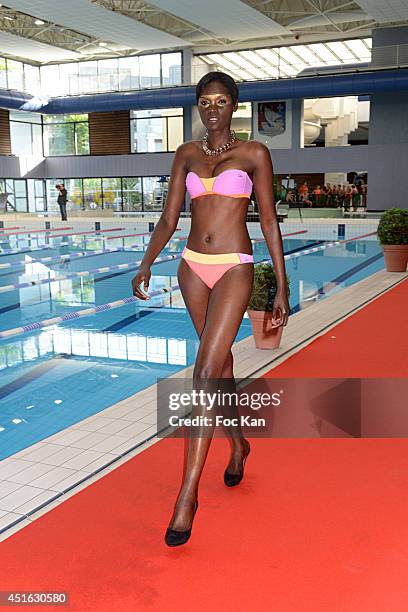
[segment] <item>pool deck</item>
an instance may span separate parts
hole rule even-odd
[[[4,460],[0,464],[0,542],[105,475],[156,442],[156,384],[146,389]],[[252,336],[233,345],[236,378],[258,377],[280,364],[291,355],[300,351],[317,337],[327,332],[332,327],[366,306],[369,302],[407,278],[408,273],[390,273],[382,270],[363,280],[292,315],[284,331],[280,348],[272,351],[255,349]],[[191,378],[193,365],[172,376],[179,378]]]

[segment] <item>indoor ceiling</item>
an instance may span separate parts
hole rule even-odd
[[[155,50],[165,51],[187,47],[197,54],[207,54],[281,46],[370,37],[375,25],[408,25],[408,0],[221,0],[153,0],[147,3],[141,0],[7,0],[0,8],[0,55],[42,63],[61,61],[66,51],[71,59],[87,59],[139,54]],[[1,32],[12,35],[16,45],[2,45]],[[67,53],[65,61],[69,61]]]

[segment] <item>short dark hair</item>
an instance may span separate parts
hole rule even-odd
[[[196,101],[198,102],[200,96],[201,96],[204,89],[207,85],[213,82],[220,82],[227,88],[228,92],[231,96],[233,103],[237,102],[239,96],[238,87],[235,81],[232,77],[225,73],[218,71],[213,71],[204,75],[196,85]]]

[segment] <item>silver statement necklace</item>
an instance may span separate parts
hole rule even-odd
[[[215,149],[210,149],[208,145],[208,131],[205,135],[202,141],[202,148],[205,154],[209,156],[217,156],[229,149],[236,139],[236,135],[234,130],[230,130],[230,138],[228,142],[221,146]]]

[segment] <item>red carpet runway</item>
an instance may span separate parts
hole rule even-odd
[[[69,591],[70,610],[117,611],[141,610],[190,612],[208,607],[221,612],[261,611],[292,612],[406,612],[408,596],[408,441],[404,439],[254,439],[243,483],[235,489],[225,488],[222,478],[229,454],[226,440],[214,439],[200,488],[200,503],[189,544],[179,549],[168,549],[162,541],[179,483],[183,454],[183,441],[172,439],[156,444],[2,543],[0,565],[1,589]],[[406,343],[408,282],[404,282],[311,344],[274,371],[275,376],[406,376],[406,360],[402,360]]]

